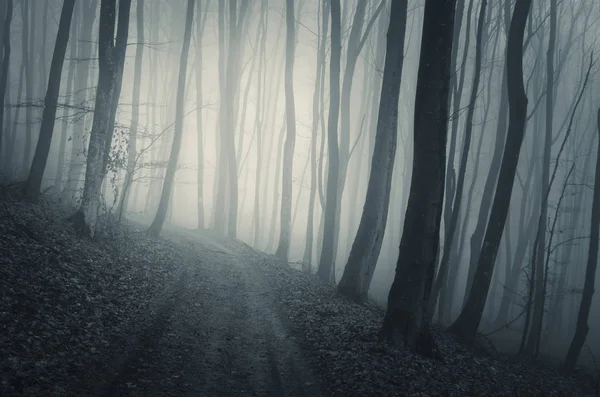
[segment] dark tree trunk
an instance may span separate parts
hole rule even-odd
[[[341,9],[340,0],[331,0],[331,49],[330,72],[330,102],[328,120],[328,146],[329,162],[327,180],[323,241],[317,274],[323,280],[331,282],[335,259],[335,251],[333,246],[335,241],[335,226],[338,189],[339,165],[338,131],[340,87],[341,39],[341,24],[340,19]]]
[[[438,297],[443,285],[445,284],[448,274],[450,255],[459,220],[459,215],[461,207],[467,165],[471,145],[475,107],[480,83],[483,47],[483,35],[485,18],[486,14],[487,0],[482,0],[478,19],[474,73],[470,99],[467,114],[464,139],[457,180],[451,215],[449,219],[449,224],[446,225],[444,246],[437,278],[433,289],[431,302],[430,315],[433,315]],[[454,165],[449,164],[449,167]]]
[[[56,116],[57,104],[60,88],[61,76],[67,47],[69,39],[69,35],[75,0],[64,0],[60,18],[53,56],[48,81],[48,85],[45,99],[39,138],[36,147],[35,153],[25,188],[25,193],[28,198],[35,199],[39,196],[44,172],[46,165],[53,134]]]
[[[359,301],[367,300],[369,288],[381,248],[387,221],[397,142],[398,106],[404,59],[404,43],[406,28],[408,0],[395,0],[392,4],[389,29],[387,35],[387,44],[376,135],[365,202],[357,233],[343,274],[338,287],[339,292]]]
[[[462,311],[456,321],[451,325],[450,330],[470,343],[474,341],[482,315],[490,284],[495,262],[507,215],[522,142],[525,131],[528,102],[524,87],[523,76],[523,37],[531,5],[531,0],[517,0],[511,22],[507,46],[507,68],[508,78],[507,82],[510,114],[507,138],[496,191],[487,228],[472,285]]]
[[[439,245],[440,226],[443,204],[446,161],[446,151],[448,116],[448,97],[450,88],[451,58],[456,0],[427,0],[425,4],[422,39],[415,102],[413,165],[410,190],[394,280],[389,293],[386,313],[381,334],[393,342],[402,334],[405,347],[427,355],[434,354],[435,345],[428,321],[428,310]]]
[[[191,36],[195,0],[187,0],[187,6],[184,35],[180,61],[175,113],[174,134],[170,155],[167,166],[161,197],[155,217],[147,232],[153,236],[158,236],[162,229],[171,197],[176,169],[179,156],[183,133],[184,116],[184,107],[186,78],[188,58]]]
[[[3,29],[2,30],[2,63],[0,66],[0,156],[2,155],[3,137],[9,129],[4,127],[4,108],[6,95],[6,91],[9,72],[10,58],[11,47],[10,44],[10,30],[13,12],[13,0],[7,0],[6,7],[6,12]]]

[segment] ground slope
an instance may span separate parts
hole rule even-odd
[[[443,362],[424,359],[379,343],[376,337],[383,312],[375,306],[354,304],[338,296],[333,288],[239,242],[205,234],[166,226],[163,239],[149,239],[142,231],[143,223],[131,221],[131,228],[102,227],[100,236],[93,241],[77,237],[61,212],[52,204],[32,205],[0,196],[0,396],[400,396],[577,396],[592,392],[589,386],[575,379],[567,379],[546,368],[505,361],[467,351],[443,333],[437,333],[445,358]]]

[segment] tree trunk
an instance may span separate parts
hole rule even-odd
[[[203,34],[208,12],[202,9],[202,3],[199,3],[196,8],[196,47],[195,51],[196,89],[196,97],[197,107],[196,114],[197,142],[197,161],[198,165],[197,180],[197,226],[200,231],[205,228],[204,203],[204,172],[203,115],[203,97],[202,76],[203,67],[202,46]]]
[[[137,0],[136,7],[136,25],[137,35],[136,39],[137,43],[136,48],[134,66],[132,101],[132,113],[129,131],[129,138],[127,150],[127,163],[125,173],[125,178],[122,189],[118,211],[118,220],[121,221],[123,215],[127,210],[133,180],[136,167],[137,149],[137,138],[139,119],[140,96],[141,86],[142,69],[144,41],[144,0]]]
[[[116,87],[121,81],[125,56],[129,25],[129,17],[131,0],[119,0],[118,29],[116,39],[114,37],[114,33],[116,21],[116,0],[101,0],[101,6],[99,36],[99,72],[93,123],[90,138],[87,160],[84,189],[81,204],[77,212],[70,218],[76,230],[85,235],[93,236],[95,228],[100,201],[100,193],[108,155],[106,151],[110,144],[114,128],[114,122],[115,102],[119,102],[115,93],[120,91],[120,87]]]
[[[495,262],[507,215],[522,142],[525,131],[528,102],[524,87],[523,76],[523,40],[524,32],[531,6],[531,0],[517,0],[513,14],[507,45],[507,68],[508,78],[507,82],[510,113],[508,130],[504,154],[499,173],[498,184],[493,202],[490,216],[474,276],[473,283],[462,311],[457,319],[450,327],[450,331],[458,335],[470,343],[474,341],[482,315],[490,284]]]
[[[290,244],[291,225],[292,185],[293,162],[296,134],[296,127],[293,85],[293,76],[295,37],[295,31],[294,0],[286,0],[286,46],[285,79],[286,126],[286,140],[284,146],[282,178],[282,188],[280,222],[280,232],[279,243],[275,255],[280,258],[286,261],[288,260]]]
[[[94,21],[96,17],[96,11],[98,4],[98,0],[88,0],[82,8],[80,32],[81,43],[78,43],[79,49],[78,53],[79,59],[77,63],[75,90],[75,105],[85,107],[88,97],[88,82],[91,68],[90,65],[92,54],[92,47],[89,43],[92,41]],[[85,129],[87,116],[83,115],[74,124],[68,177],[66,190],[69,195],[73,203],[79,194],[80,181],[83,175],[86,161],[86,136]]]
[[[437,277],[433,290],[431,299],[432,305],[429,312],[432,316],[435,309],[435,305],[442,287],[446,282],[448,274],[449,263],[451,250],[459,219],[459,215],[461,206],[466,172],[472,137],[473,126],[473,122],[475,111],[475,104],[477,99],[481,74],[484,23],[486,14],[487,0],[482,0],[478,19],[474,73],[470,99],[465,124],[465,132],[463,145],[460,162],[459,170],[451,214],[448,225],[446,225],[444,247]],[[450,163],[448,167],[454,167]]]
[[[2,30],[2,63],[0,66],[0,156],[3,154],[1,153],[3,144],[2,137],[8,132],[8,122],[5,128],[4,121],[4,110],[8,77],[9,73],[10,57],[11,50],[10,41],[10,30],[13,12],[13,0],[7,0],[6,7],[6,12],[3,29]]]
[[[266,103],[266,85],[267,75],[266,52],[266,44],[268,28],[268,13],[267,0],[261,0],[261,13],[260,22],[262,33],[260,44],[260,54],[257,87],[257,103],[255,120],[256,138],[257,141],[256,146],[257,149],[256,158],[255,184],[253,210],[253,246],[258,249],[260,238],[260,227],[261,223],[260,214],[260,201],[262,174],[262,142]]]
[[[435,345],[428,321],[428,309],[439,244],[440,225],[443,205],[446,161],[446,151],[451,58],[456,0],[427,0],[425,4],[422,38],[415,102],[413,164],[410,189],[395,276],[388,296],[387,309],[382,328],[382,335],[394,343],[401,334],[406,348],[428,355],[435,354]]]
[[[44,172],[46,165],[52,139],[56,117],[57,103],[60,90],[61,76],[67,47],[68,43],[71,23],[75,2],[75,0],[64,0],[60,18],[59,24],[49,76],[38,142],[30,171],[26,182],[25,191],[26,196],[31,199],[35,199],[39,196]]]
[[[329,163],[328,167],[323,242],[317,274],[324,281],[331,281],[335,258],[335,250],[333,246],[335,242],[335,227],[338,198],[339,159],[338,136],[338,131],[340,88],[341,36],[341,6],[339,0],[331,0],[331,49],[330,72],[330,101],[328,121],[328,159]]]
[[[195,0],[188,0],[186,14],[184,35],[180,61],[175,113],[174,134],[173,141],[166,171],[161,197],[155,217],[148,230],[148,234],[152,236],[158,236],[162,230],[173,188],[174,178],[178,161],[183,133],[184,115],[184,106],[186,78],[188,58],[191,36]]]
[[[583,348],[587,335],[589,331],[588,320],[592,304],[597,266],[600,234],[600,109],[598,109],[597,126],[599,135],[598,144],[598,153],[596,163],[594,186],[590,226],[590,234],[587,263],[581,301],[578,313],[575,332],[567,353],[563,366],[566,372],[571,373],[574,371],[582,348]]]
[[[343,274],[338,287],[339,292],[359,301],[368,299],[368,292],[382,244],[387,221],[397,142],[398,106],[404,58],[404,43],[406,28],[408,0],[396,0],[392,4],[389,29],[387,35],[387,44],[376,135],[365,202],[357,233]]]
[[[320,108],[320,94],[322,82],[322,75],[321,71],[325,68],[325,53],[329,21],[329,2],[325,1],[318,5],[318,11],[322,10],[320,15],[323,24],[319,23],[320,31],[316,70],[316,79],[313,93],[312,120],[311,150],[310,154],[311,168],[311,183],[310,188],[306,232],[306,239],[305,248],[302,261],[310,270],[312,261],[314,233],[314,220],[315,200],[317,184],[317,137],[319,126],[320,114],[325,110]]]
[[[54,190],[57,194],[61,194],[64,186],[65,160],[66,147],[67,143],[67,138],[69,131],[69,123],[70,111],[69,106],[73,106],[72,96],[75,77],[76,66],[75,61],[77,57],[78,49],[77,43],[79,31],[79,20],[80,14],[78,14],[79,8],[74,11],[75,20],[72,23],[69,47],[69,63],[67,79],[67,85],[65,91],[65,100],[65,105],[62,111],[61,135],[59,145],[56,174],[54,185]]]
[[[467,297],[471,286],[481,248],[485,230],[489,218],[490,208],[496,187],[506,139],[507,130],[508,110],[507,67],[505,63],[503,70],[503,74],[501,86],[499,113],[497,122],[495,146],[490,163],[490,167],[485,182],[479,208],[476,225],[469,242],[470,246],[469,267],[467,277],[467,285],[464,296],[463,305]],[[505,20],[509,26],[510,0],[505,0]]]

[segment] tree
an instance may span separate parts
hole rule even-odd
[[[332,247],[333,251],[333,262],[336,259],[339,241],[339,232],[341,216],[342,201],[351,154],[350,135],[350,117],[351,113],[350,104],[355,71],[358,59],[366,41],[378,16],[385,5],[385,1],[381,1],[368,22],[364,32],[362,32],[365,20],[367,1],[359,1],[357,4],[347,42],[346,61],[343,71],[343,76],[340,95],[339,112],[339,141],[338,182],[337,202],[335,208],[336,212],[334,226],[334,238]],[[335,279],[335,263],[332,267],[333,278]],[[349,7],[344,8],[346,11]]]
[[[404,42],[406,29],[408,0],[397,0],[392,2],[390,21],[388,30],[382,88],[380,96],[376,135],[365,202],[357,233],[343,274],[338,287],[339,292],[360,301],[366,300],[369,288],[381,248],[387,221],[397,141],[398,106],[404,59]]]
[[[387,309],[382,328],[382,335],[390,341],[396,341],[398,335],[403,335],[404,345],[412,350],[428,354],[432,353],[433,343],[427,315],[439,244],[440,224],[443,205],[446,161],[446,149],[448,117],[451,55],[453,42],[453,29],[456,0],[426,0],[415,100],[413,166],[410,189],[395,275],[388,297]]]
[[[575,332],[567,353],[563,366],[566,371],[570,373],[574,371],[579,356],[584,344],[589,331],[588,320],[592,304],[598,258],[600,231],[600,108],[597,114],[597,125],[599,137],[598,142],[598,152],[596,162],[590,229],[590,233],[587,263],[585,274],[585,279],[577,319]]]
[[[127,209],[135,165],[135,161],[137,150],[137,139],[139,119],[139,107],[141,84],[142,68],[144,41],[144,31],[143,27],[144,15],[144,0],[137,0],[136,7],[136,19],[137,39],[134,66],[133,86],[132,99],[132,113],[129,131],[127,162],[125,176],[118,209],[119,215],[119,221]]]
[[[110,149],[114,128],[114,119],[119,98],[128,35],[131,0],[119,0],[117,37],[114,36],[116,21],[116,0],[101,0],[98,49],[99,57],[99,71],[93,122],[90,137],[83,195],[79,209],[70,218],[76,230],[85,235],[93,236],[95,228],[100,201],[100,192],[108,160],[107,150]]]
[[[78,55],[79,60],[76,67],[76,73],[74,86],[75,92],[75,97],[74,101],[77,106],[84,107],[88,99],[88,82],[91,70],[92,46],[93,27],[97,12],[98,4],[98,0],[86,0],[80,2],[81,6],[81,19],[79,37],[80,39]],[[70,158],[69,168],[66,191],[74,203],[79,194],[81,184],[80,181],[84,176],[86,159],[84,154],[85,150],[86,139],[85,126],[87,117],[84,115],[74,122]]]
[[[282,181],[282,194],[280,224],[280,237],[278,246],[275,255],[287,261],[289,253],[291,228],[292,182],[293,161],[296,133],[296,127],[295,110],[293,86],[293,69],[294,63],[295,33],[294,0],[286,0],[286,49],[285,72],[285,91],[286,113],[286,140],[284,146],[284,151]]]
[[[320,93],[322,92],[323,80],[323,74],[325,71],[325,57],[327,38],[329,27],[329,1],[325,0],[318,5],[322,21],[319,25],[320,30],[318,51],[317,55],[316,78],[313,94],[312,119],[311,150],[310,154],[311,168],[311,180],[309,198],[306,232],[306,239],[305,248],[302,262],[310,268],[312,262],[313,252],[315,198],[317,186],[317,134],[321,117],[321,112],[324,112],[320,105]],[[324,142],[323,135],[320,142]]]
[[[202,55],[202,41],[205,24],[208,13],[203,11],[201,3],[196,6],[196,44],[195,57],[197,108],[196,127],[197,125],[197,156],[198,162],[197,185],[197,207],[198,227],[199,231],[205,227],[204,210],[204,194],[203,190],[204,182],[204,171],[203,160],[204,156],[203,137],[203,111],[201,107],[203,102],[202,81],[203,60]]]
[[[541,197],[541,210],[539,216],[538,228],[533,250],[532,270],[533,292],[535,296],[531,332],[525,348],[530,356],[536,356],[538,352],[541,336],[545,306],[545,273],[544,268],[549,264],[545,261],[548,208],[548,193]],[[557,0],[550,0],[550,26],[548,46],[546,58],[546,90],[545,129],[542,177],[542,192],[546,192],[551,188],[550,177],[550,167],[553,131],[554,103],[555,59],[555,53],[557,30]]]
[[[44,105],[39,137],[30,171],[25,186],[25,194],[31,199],[35,199],[39,196],[43,176],[47,161],[53,134],[56,116],[57,104],[60,88],[61,76],[67,47],[69,39],[69,35],[75,0],[64,0],[60,18],[53,56],[48,81],[48,85]]]
[[[188,58],[194,12],[194,8],[195,0],[188,0],[187,6],[184,35],[180,61],[175,114],[174,136],[162,190],[161,197],[155,217],[147,232],[153,236],[158,236],[162,229],[164,223],[172,192],[175,173],[179,156],[183,133],[184,112],[185,89]]]
[[[524,89],[523,68],[523,41],[525,28],[531,6],[531,0],[517,0],[513,13],[507,43],[507,82],[509,106],[509,124],[503,157],[498,178],[498,182],[486,231],[474,276],[472,285],[462,311],[454,323],[448,329],[470,343],[474,341],[481,318],[488,293],[496,257],[506,221],[522,142],[525,131],[528,100]]]
[[[0,66],[0,156],[3,144],[1,136],[7,132],[4,126],[4,107],[7,83],[9,73],[10,57],[11,48],[10,43],[10,32],[13,10],[13,0],[7,0],[6,7],[6,14],[2,34],[2,63]]]
[[[437,277],[433,288],[432,305],[430,309],[430,315],[432,315],[439,295],[443,285],[446,281],[448,275],[450,255],[459,220],[459,215],[461,207],[465,178],[472,137],[475,106],[478,94],[481,75],[481,71],[483,47],[483,34],[487,3],[487,0],[482,0],[479,13],[477,30],[475,62],[473,80],[470,101],[468,106],[463,146],[461,156],[459,169],[452,209],[448,225],[446,225],[446,230],[442,256]],[[455,101],[460,100],[455,96]]]
[[[335,238],[335,224],[338,188],[339,168],[338,125],[339,116],[341,44],[341,6],[339,0],[331,0],[331,49],[330,72],[330,103],[328,119],[328,146],[329,162],[327,178],[323,241],[317,274],[323,280],[328,281],[332,280],[332,272],[334,268],[335,254],[334,246]]]

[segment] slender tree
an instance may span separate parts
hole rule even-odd
[[[132,99],[132,113],[128,136],[127,159],[125,174],[125,178],[120,198],[120,203],[118,208],[119,220],[121,220],[123,213],[127,212],[128,203],[136,165],[135,160],[137,156],[137,139],[138,131],[141,83],[144,42],[144,0],[137,0],[136,5],[136,23],[137,39],[134,66],[133,86]]]
[[[327,177],[326,199],[324,221],[323,241],[317,274],[322,280],[331,281],[335,258],[335,251],[333,246],[335,241],[335,228],[338,187],[339,165],[338,130],[340,87],[341,37],[341,6],[339,0],[330,0],[331,12],[331,49],[330,72],[330,102],[328,120],[328,159],[329,163]]]
[[[584,284],[577,319],[575,332],[567,353],[563,366],[565,370],[569,373],[573,372],[577,363],[582,348],[583,348],[589,329],[588,320],[591,309],[597,268],[600,234],[600,108],[597,113],[598,143],[598,152],[596,163],[590,227],[590,233],[588,253]]]
[[[325,61],[327,37],[329,28],[329,0],[326,0],[318,4],[318,11],[322,21],[319,25],[319,43],[317,56],[316,79],[313,94],[312,119],[312,128],[310,156],[311,168],[311,177],[307,220],[305,249],[303,255],[303,263],[310,268],[312,261],[313,254],[314,226],[315,200],[317,185],[317,138],[319,127],[319,122],[321,118],[321,113],[325,111],[320,106],[320,96],[323,78],[322,74],[325,69]],[[320,142],[324,141],[323,135]]]
[[[286,114],[286,140],[284,146],[282,182],[282,192],[280,222],[280,232],[279,243],[276,252],[277,256],[287,261],[289,255],[291,226],[292,182],[293,161],[296,135],[296,123],[293,84],[293,75],[295,44],[295,31],[294,0],[286,0],[286,49],[285,72],[285,92]]]
[[[196,89],[197,110],[196,111],[197,143],[197,159],[198,163],[197,182],[197,205],[198,229],[204,229],[205,225],[204,212],[204,170],[203,113],[202,109],[203,99],[202,76],[203,69],[202,44],[204,29],[208,12],[202,8],[202,1],[196,7],[196,47],[195,51]],[[205,5],[208,9],[208,1]]]
[[[358,230],[343,274],[338,287],[339,292],[360,301],[366,300],[370,284],[380,252],[387,221],[397,141],[398,106],[404,59],[404,42],[406,29],[408,0],[394,0],[392,4],[387,39],[382,88],[380,95],[378,120],[375,141],[365,202]]]
[[[53,134],[56,116],[57,104],[60,88],[61,76],[67,47],[69,39],[69,35],[75,0],[64,0],[60,18],[59,24],[49,76],[39,137],[29,175],[26,182],[25,191],[26,195],[31,199],[36,199],[39,195],[43,176],[47,161]]]
[[[3,135],[5,135],[8,129],[4,125],[4,107],[6,95],[6,91],[9,72],[10,58],[11,49],[10,42],[10,32],[13,10],[13,0],[7,0],[4,25],[2,31],[2,62],[0,66],[0,157],[3,144]]]
[[[508,212],[522,142],[525,131],[528,100],[524,89],[523,68],[523,43],[524,33],[531,5],[531,0],[517,0],[513,13],[508,37],[507,50],[507,60],[509,111],[509,124],[503,158],[499,174],[497,187],[487,227],[472,286],[469,292],[462,311],[456,320],[451,326],[449,330],[469,342],[474,341],[482,315],[490,284],[495,262]]]
[[[382,328],[382,335],[391,341],[396,341],[399,335],[403,336],[405,346],[422,353],[432,354],[434,346],[433,339],[428,322],[428,309],[439,244],[439,234],[444,194],[448,113],[448,98],[450,86],[450,70],[456,0],[427,0],[425,6],[415,102],[414,129],[413,167],[408,201],[395,276],[388,297],[387,309]]]
[[[93,27],[97,12],[98,4],[98,0],[83,0],[81,3],[81,19],[79,36],[78,60],[76,66],[74,89],[75,89],[75,95],[74,102],[76,106],[86,107],[86,103],[89,97],[88,90],[91,69],[92,47],[91,45],[93,33]],[[87,139],[86,128],[86,120],[89,118],[83,115],[74,121],[71,148],[69,168],[66,191],[73,202],[79,197],[80,193],[81,180],[84,178],[86,161],[85,154],[85,148]]]
[[[180,61],[175,113],[174,136],[162,190],[160,202],[154,219],[147,232],[153,236],[158,236],[162,229],[171,197],[176,169],[180,151],[183,133],[185,89],[188,58],[191,36],[195,0],[188,0],[187,6],[184,35]]]

